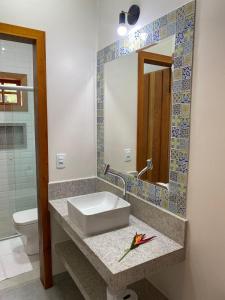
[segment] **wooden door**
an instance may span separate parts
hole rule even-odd
[[[146,154],[147,158],[152,158],[153,162],[153,170],[147,172],[146,179],[151,182],[168,182],[169,172],[169,148],[170,126],[170,117],[171,95],[170,89],[171,81],[171,68],[167,68],[159,71],[149,73],[144,75],[144,100],[146,103],[148,119],[147,124],[147,143]]]
[[[169,170],[169,143],[170,121],[170,113],[171,97],[170,93],[171,79],[171,68],[173,61],[172,57],[140,50],[142,51],[138,51],[138,109],[137,132],[137,155],[136,168],[139,173],[146,165],[146,160],[153,157],[153,165],[154,171],[145,174],[140,178],[143,180],[147,180],[153,182],[168,182]],[[144,65],[147,64],[156,65],[165,67],[167,71],[160,73],[155,72],[151,79],[144,74]],[[150,95],[152,99],[156,97],[154,101],[149,100]]]

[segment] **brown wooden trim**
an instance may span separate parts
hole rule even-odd
[[[155,65],[171,67],[173,62],[173,58],[171,56],[167,56],[159,54],[143,51],[139,51],[138,54],[138,97],[137,120],[137,152],[136,169],[139,173],[146,165],[146,161],[148,158],[146,148],[147,150],[148,132],[148,101],[145,99],[144,94],[145,77],[144,76],[144,63],[147,63]],[[146,178],[146,175],[141,178],[143,179]]]
[[[147,146],[147,136],[148,132],[146,127],[148,115],[148,108],[146,108],[146,102],[144,98],[144,58],[140,51],[138,54],[138,100],[137,121],[137,150],[136,169],[139,173],[143,168],[146,163],[147,157],[143,155],[142,154],[146,152],[145,150]]]
[[[163,55],[155,53],[153,53],[145,51],[140,51],[139,53],[138,51],[138,56],[140,56],[141,60],[145,63],[162,66],[172,67],[171,66],[173,62],[173,58],[170,56]]]
[[[160,137],[161,135],[160,162],[160,182],[164,182],[165,183],[169,182],[169,163],[170,135],[171,111],[171,68],[169,69],[165,69],[161,72],[163,72],[163,87],[162,94],[163,92],[162,99],[162,109],[161,116],[162,114],[161,125],[161,130]]]
[[[32,43],[34,46],[34,91],[35,113],[36,148],[37,181],[38,214],[39,218],[39,234],[40,256],[40,278],[45,288],[48,288],[52,286],[52,271],[51,246],[50,215],[48,209],[48,141],[47,118],[47,102],[46,79],[46,65],[45,42],[45,32],[33,29],[1,23],[0,24],[0,38],[3,39]]]

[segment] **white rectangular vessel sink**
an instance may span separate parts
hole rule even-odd
[[[100,233],[127,226],[129,223],[130,205],[128,202],[109,192],[99,192],[70,198],[69,197],[67,201],[68,207],[68,214],[69,218],[81,231],[84,235],[88,236]]]

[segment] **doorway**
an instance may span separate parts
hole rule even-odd
[[[138,111],[137,146],[137,171],[140,172],[146,165],[147,160],[151,159],[153,167],[142,176],[142,179],[155,184],[168,184],[169,180],[170,131],[171,117],[171,69],[173,60],[172,56],[160,55],[162,54],[148,52],[143,50],[138,52]]]
[[[39,245],[40,269],[40,278],[45,288],[52,287],[51,245],[50,224],[50,217],[48,209],[48,147],[47,114],[46,70],[45,41],[45,32],[18,26],[8,24],[0,23],[0,40],[6,43],[14,42],[22,44],[32,48],[33,60],[33,99],[34,124],[35,138],[34,142],[36,153],[35,158],[36,192],[38,219]],[[0,101],[5,101],[4,106],[10,109],[7,102],[10,102],[11,109],[15,115],[16,103],[21,110],[21,103],[25,105],[25,96],[32,91],[32,89],[25,82],[21,83],[21,88],[17,84],[7,90],[3,88],[4,82],[2,82],[2,96]],[[10,136],[13,136],[13,147],[17,141],[18,147],[25,147],[27,139],[26,136],[27,133],[25,124],[21,122],[5,122],[3,129],[7,133],[2,147],[10,147],[11,140]],[[17,72],[16,75],[24,75],[23,72]],[[7,75],[7,79],[14,79]],[[9,87],[10,81],[5,83]],[[15,173],[16,179],[20,175]],[[5,73],[5,70],[0,70],[0,72]]]

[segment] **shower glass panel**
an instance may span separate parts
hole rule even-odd
[[[33,46],[30,44],[16,42],[12,41],[0,40],[0,84],[15,87],[15,90],[11,89],[0,89],[0,239],[8,238],[16,234],[12,220],[12,215],[15,212],[37,207],[36,169],[35,133],[34,110],[34,95],[33,91],[18,91],[16,86],[33,86]]]

